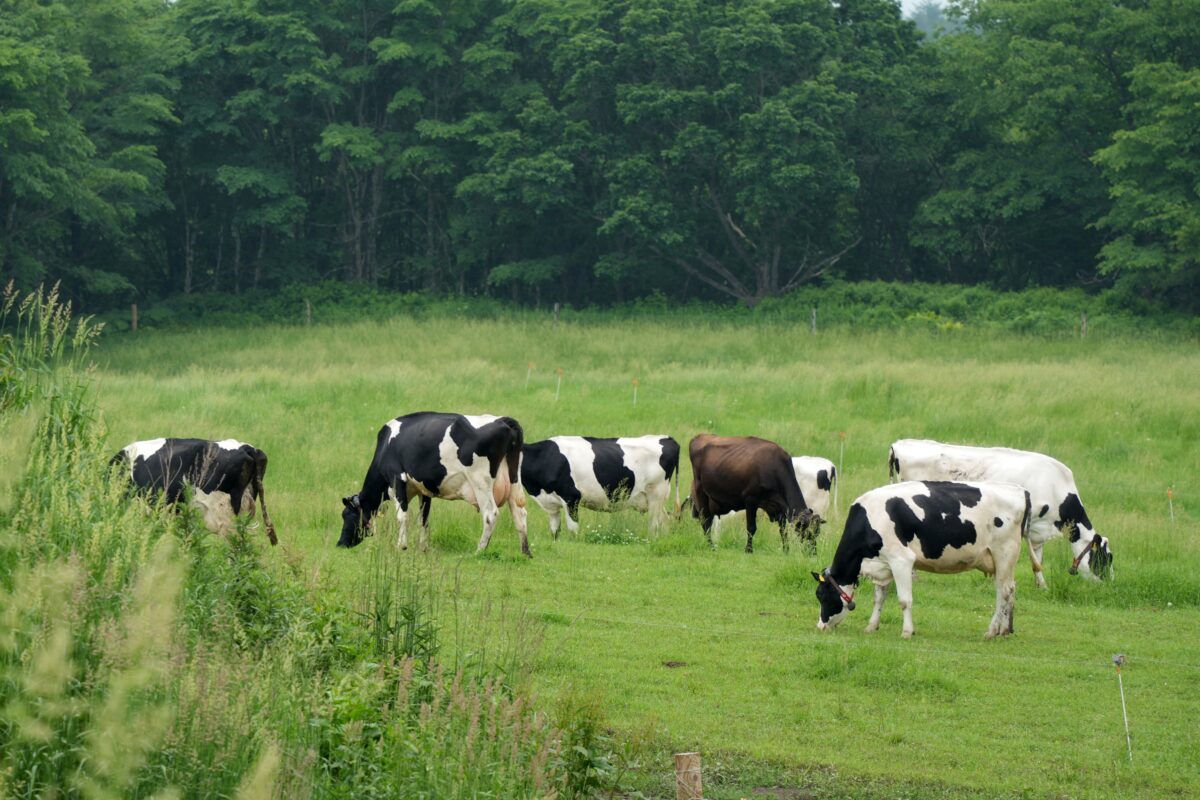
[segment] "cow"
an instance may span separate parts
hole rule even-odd
[[[1014,484],[935,481],[909,481],[876,488],[857,498],[851,506],[832,564],[821,573],[813,572],[820,609],[817,627],[822,630],[833,629],[855,606],[852,589],[863,575],[875,583],[873,610],[866,631],[877,631],[888,587],[894,580],[903,618],[902,636],[909,639],[914,633],[911,609],[913,569],[939,573],[954,573],[977,569],[995,578],[996,607],[985,638],[1012,634],[1015,593],[1015,570],[1024,537],[1028,535],[1031,513],[1029,492]]]
[[[568,530],[574,534],[578,529],[578,513],[580,506],[599,511],[612,511],[627,507],[649,514],[649,530],[654,531],[665,527],[667,519],[664,506],[669,496],[672,476],[675,480],[676,514],[679,507],[678,471],[680,447],[670,436],[648,435],[639,437],[601,438],[574,436],[556,436],[546,440],[525,445],[521,461],[520,477],[524,491],[548,514],[551,534],[557,538],[564,513]]]
[[[253,518],[256,499],[262,509],[263,521],[269,541],[273,546],[277,544],[277,533],[268,513],[262,484],[268,461],[266,454],[254,446],[232,439],[217,441],[182,438],[158,438],[130,443],[110,459],[110,467],[128,471],[128,477],[135,488],[143,493],[164,495],[168,503],[176,506],[190,489],[192,504],[201,510],[206,528],[216,533],[225,535],[235,526],[234,518],[244,512]]]
[[[783,549],[788,550],[788,529],[794,527],[800,539],[810,540],[813,514],[807,504],[795,474],[789,454],[775,443],[756,437],[723,437],[701,433],[690,441],[689,452],[693,473],[690,497],[693,516],[699,518],[710,546],[712,545],[711,529],[716,518],[734,511],[745,511],[748,536],[745,551],[752,553],[758,509],[764,511],[769,519],[779,525]]]
[[[1044,545],[1048,540],[1067,533],[1073,555],[1071,574],[1080,573],[1097,580],[1107,572],[1113,562],[1108,540],[1096,533],[1079,497],[1072,471],[1056,459],[1040,453],[997,447],[979,447],[945,444],[929,440],[902,439],[893,443],[888,456],[889,474],[893,480],[964,480],[1008,482],[1024,486],[1030,491],[1034,510],[1028,541],[1031,563],[1037,586],[1046,589],[1046,581],[1042,571]]]
[[[530,558],[523,494],[519,484],[519,465],[524,436],[522,427],[514,418],[486,415],[468,416],[456,413],[418,412],[391,419],[378,432],[375,452],[359,493],[343,498],[343,525],[338,547],[354,547],[362,541],[382,503],[389,498],[395,501],[399,529],[397,546],[407,548],[407,529],[411,510],[415,511],[414,499],[419,499],[422,545],[428,541],[428,520],[432,498],[461,499],[475,506],[482,515],[482,534],[476,552],[487,549],[501,505],[509,504],[520,536],[522,553]]]
[[[837,471],[832,461],[821,457],[809,456],[798,456],[791,459],[796,478],[806,502],[813,513],[813,537],[819,535],[821,525],[826,522],[832,499],[832,490],[837,481]],[[718,534],[722,525],[741,523],[745,515],[745,511],[735,511],[718,517],[714,522],[713,531]]]

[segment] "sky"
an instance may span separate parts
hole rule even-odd
[[[917,6],[922,4],[925,0],[902,0],[902,6],[904,15],[906,16],[910,15]],[[940,5],[945,5],[944,0],[934,0]]]

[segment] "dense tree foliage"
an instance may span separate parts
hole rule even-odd
[[[27,284],[61,278],[68,292],[91,308],[180,293],[237,293],[333,279],[391,289],[493,295],[525,302],[609,303],[660,292],[671,298],[724,298],[751,306],[825,276],[981,283],[1003,288],[1119,284],[1132,294],[1194,309],[1200,294],[1200,15],[1180,0],[959,0],[942,13],[929,3],[917,12],[925,34],[887,0],[0,0],[0,275]]]

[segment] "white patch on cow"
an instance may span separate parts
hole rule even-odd
[[[207,493],[193,486],[192,505],[201,510],[205,526],[214,533],[221,535],[227,535],[235,529],[235,517],[230,496],[227,492],[217,491]]]
[[[394,419],[387,422],[386,425],[390,430],[391,432],[388,438],[388,442],[394,439],[398,433],[402,424],[399,419]]]
[[[147,440],[134,442],[126,446],[123,450],[132,467],[133,463],[139,457],[144,459],[148,458],[159,451],[166,443],[166,438],[156,438],[158,439]]]
[[[478,415],[463,415],[466,420],[475,428],[478,429],[499,419],[499,416],[484,414]]]
[[[226,439],[215,442],[216,445],[225,450],[230,451],[235,451],[244,446],[244,443],[234,439]]]

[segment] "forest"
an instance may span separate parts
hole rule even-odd
[[[232,295],[334,281],[380,290],[491,297],[526,305],[604,306],[649,297],[755,305],[827,279],[968,283],[1001,290],[1046,287],[1103,289],[1186,314],[1200,310],[1200,16],[1191,0],[961,0],[947,4],[947,25],[924,33],[889,0],[0,0],[0,281],[27,287],[57,281],[77,306],[90,312],[180,295]]]

